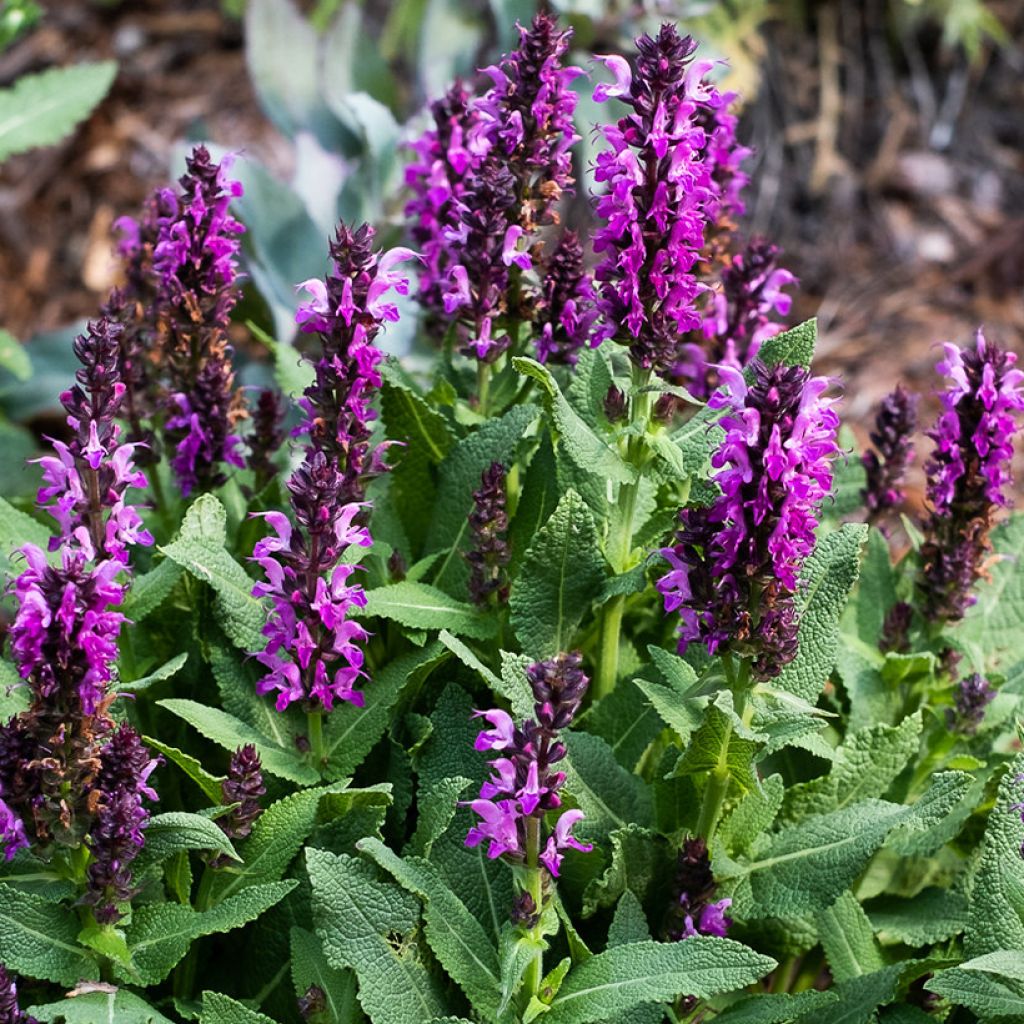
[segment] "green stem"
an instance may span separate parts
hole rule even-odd
[[[326,759],[323,732],[323,716],[321,710],[314,710],[307,713],[308,738],[310,743],[310,757],[312,765],[318,773],[322,773]]]
[[[488,412],[488,404],[491,373],[491,365],[481,360],[478,360],[477,371],[477,385],[478,411],[481,416],[486,417]]]
[[[616,535],[610,539],[607,554],[614,571],[620,575],[632,567],[634,521],[645,456],[644,437],[634,434],[629,437],[625,455],[626,461],[635,471],[633,480],[620,485],[618,499],[618,518]],[[616,685],[618,674],[621,629],[626,595],[617,595],[605,604],[602,614],[600,659],[593,689],[594,699],[598,700],[610,694]],[[632,372],[634,395],[631,405],[633,426],[642,425],[645,431],[649,423],[651,410],[651,393],[641,390],[650,383],[651,371],[640,370],[634,366]]]
[[[524,974],[524,994],[527,1005],[533,997],[539,997],[543,973],[543,954],[540,948],[540,920],[542,912],[543,888],[542,868],[539,863],[540,843],[540,819],[531,815],[526,821],[526,851],[527,891],[533,900],[537,922],[531,931],[531,938],[535,940],[538,946]]]
[[[174,996],[178,999],[187,999],[191,998],[195,985],[198,963],[198,947],[200,940],[192,944],[184,960],[179,964],[174,973],[173,986]],[[217,873],[207,865],[203,872],[193,907],[196,912],[203,912],[209,908],[213,884]]]

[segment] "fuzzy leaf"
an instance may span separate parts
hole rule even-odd
[[[184,850],[206,850],[221,853],[236,861],[240,859],[228,837],[212,820],[201,815],[180,811],[157,814],[150,820],[145,833],[145,846],[142,854],[148,863],[159,863],[174,853]]]
[[[338,969],[331,966],[327,961],[320,941],[314,934],[301,928],[293,927],[290,932],[290,968],[296,998],[301,998],[308,990],[311,985],[316,985],[325,993],[328,1021],[345,1022],[357,1019],[358,1011],[356,976],[350,969]]]
[[[849,594],[858,577],[860,549],[867,535],[867,526],[848,523],[819,541],[803,569],[799,602],[800,620],[798,634],[799,648],[795,659],[784,667],[775,684],[778,688],[789,691],[809,702],[815,702],[836,663],[838,643],[838,622]]]
[[[887,895],[871,901],[866,910],[873,929],[884,937],[889,936],[910,946],[923,946],[949,939],[963,931],[967,924],[968,902],[963,895],[938,888],[926,888],[912,898],[904,898]]]
[[[170,559],[165,559],[158,563],[154,569],[134,579],[128,592],[124,605],[124,613],[134,623],[140,622],[158,608],[171,593],[184,573],[180,565]]]
[[[591,514],[579,495],[570,490],[563,497],[551,517],[530,545],[510,595],[510,621],[523,650],[533,658],[545,658],[570,649],[575,630],[604,581],[606,568],[598,549],[597,531]]]
[[[618,453],[607,445],[576,412],[562,393],[549,369],[532,359],[517,356],[512,362],[517,371],[536,380],[543,389],[555,436],[559,445],[579,468],[599,477],[619,483],[628,483],[634,478],[635,472]]]
[[[108,92],[117,72],[117,65],[113,60],[46,70],[40,73],[20,75],[12,87],[0,91],[0,162],[17,153],[38,147],[53,145],[65,138],[78,124],[85,120]]]
[[[46,1024],[135,1024],[173,1024],[170,1020],[129,990],[111,987],[111,990],[89,991],[87,986],[81,986],[59,1002],[27,1008],[27,1014]]]
[[[91,956],[78,945],[77,938],[81,925],[77,914],[73,909],[48,901],[37,895],[17,890],[0,883],[0,961],[13,971],[28,977],[44,979],[62,985],[73,985],[81,978],[95,979],[99,977],[99,966]]]
[[[679,943],[638,942],[614,947],[589,959],[571,970],[551,1003],[551,1008],[544,1018],[545,1024],[589,1024],[606,1019],[617,1020],[621,1014],[646,1002],[663,1002],[683,993],[703,998],[745,987],[767,974],[775,965],[775,961],[731,940],[698,936]]]
[[[319,775],[302,757],[297,751],[283,749],[244,723],[222,711],[186,699],[168,698],[157,703],[190,724],[208,739],[232,752],[246,744],[252,744],[256,747],[261,759],[263,770],[284,779],[303,785],[310,785],[319,781]]]
[[[817,338],[817,322],[814,317],[788,330],[766,340],[759,350],[759,358],[768,368],[778,365],[810,367]]]
[[[901,973],[911,961],[891,965],[869,974],[856,977],[836,985],[834,990],[839,998],[838,1006],[827,1005],[804,1014],[800,1019],[800,1024],[871,1024],[875,1019],[875,1014],[879,1006],[888,1003],[894,998]]]
[[[788,1024],[801,1019],[809,1012],[838,1003],[838,997],[834,991],[806,991],[796,994],[783,993],[777,994],[761,994],[742,998],[715,1016],[714,1022],[724,1024]]]
[[[496,631],[496,624],[472,605],[452,599],[442,590],[424,583],[405,580],[366,592],[366,605],[361,614],[368,616],[377,616],[398,622],[402,625],[414,629],[446,629],[452,633],[482,640],[492,637]]]
[[[5,562],[12,552],[27,543],[34,544],[45,552],[48,548],[49,542],[52,535],[47,526],[25,513],[20,511],[0,496],[0,556]]]
[[[421,958],[413,932],[419,920],[418,901],[395,884],[377,881],[370,865],[346,855],[336,855],[313,849],[306,849],[307,866],[312,886],[312,903],[317,934],[321,938],[329,965],[336,968],[353,967],[359,980],[359,1002],[375,1024],[417,1024],[443,1014],[445,1009],[433,980]]]
[[[871,923],[852,892],[847,891],[830,907],[816,915],[820,940],[826,954],[832,975],[837,983],[879,970],[884,966],[880,950],[873,934]]]
[[[134,910],[132,921],[126,931],[134,969],[127,973],[127,978],[145,985],[155,985],[164,979],[184,956],[192,943],[201,936],[231,931],[254,920],[293,890],[298,882],[286,881],[251,888],[205,911],[197,912],[188,906],[172,903],[146,905]]]
[[[370,838],[357,844],[359,850],[368,855],[403,887],[425,901],[425,932],[427,940],[445,971],[463,990],[474,1006],[488,1015],[496,1015],[501,993],[500,970],[496,951],[478,920],[444,882],[430,863],[417,857],[399,858],[378,840]]]
[[[199,1024],[276,1024],[270,1018],[245,1006],[224,994],[206,991],[202,996],[202,1010]]]
[[[167,759],[180,767],[200,788],[214,806],[221,804],[223,797],[221,786],[222,779],[205,770],[200,762],[195,758],[174,747],[162,743],[146,735],[144,742],[156,752],[164,755]]]
[[[557,474],[556,458],[550,438],[546,432],[540,445],[531,460],[525,474],[517,506],[509,527],[508,538],[511,555],[510,570],[515,576],[531,543],[553,513],[561,496]]]
[[[401,441],[425,454],[432,463],[440,464],[456,441],[445,419],[429,405],[405,376],[396,362],[388,361],[381,369],[383,381],[381,392],[382,413],[389,438]]]
[[[981,1021],[987,1022],[1003,1020],[1010,1024],[1024,1019],[1024,986],[1019,982],[1001,980],[990,973],[965,969],[966,964],[937,974],[925,984],[925,988],[973,1011]]]

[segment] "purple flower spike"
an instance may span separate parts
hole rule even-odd
[[[575,365],[580,350],[589,344],[597,314],[592,279],[584,268],[584,254],[576,233],[566,230],[548,262],[538,305],[537,320],[540,331],[537,340],[537,358],[544,363]]]
[[[632,109],[628,115],[601,129],[608,148],[597,156],[595,179],[606,188],[597,200],[596,210],[601,224],[594,237],[594,249],[602,258],[595,272],[601,321],[593,339],[595,344],[613,337],[627,346],[636,365],[661,372],[672,370],[680,355],[679,336],[702,325],[696,301],[706,287],[698,282],[694,268],[705,239],[709,203],[715,198],[715,188],[707,162],[701,159],[706,136],[695,115],[707,93],[700,80],[707,65],[691,63],[696,43],[666,23],[654,39],[644,35],[635,41],[639,52],[634,70],[620,57],[599,58],[616,77],[616,86],[598,85],[593,98],[599,102],[615,96]]]
[[[15,976],[7,970],[6,965],[0,964],[0,1024],[39,1024],[36,1018],[30,1016],[20,1010]]]
[[[684,940],[695,935],[708,935],[725,937],[732,920],[724,913],[731,905],[731,899],[714,900],[717,889],[706,844],[701,837],[685,839],[678,856],[675,886],[676,899],[667,916],[665,930],[667,939],[675,941]]]
[[[28,847],[29,843],[22,821],[4,801],[0,798],[0,844],[3,848],[4,856],[7,861],[12,860],[18,850]]]
[[[988,704],[994,699],[997,693],[986,678],[978,674],[974,674],[958,682],[954,697],[954,707],[947,709],[947,723],[951,729],[971,737],[976,733],[984,718]]]
[[[507,569],[511,556],[507,540],[508,516],[506,511],[505,470],[501,463],[496,462],[483,472],[480,489],[473,493],[474,508],[469,517],[469,523],[472,534],[472,548],[465,554],[470,566],[469,592],[474,604],[485,606],[492,600],[500,606],[508,603],[509,585]]]
[[[1019,414],[1024,407],[1024,373],[1015,368],[1016,356],[987,341],[979,329],[975,346],[962,349],[946,344],[945,358],[937,367],[949,380],[949,386],[942,396],[943,412],[928,435],[936,445],[927,466],[928,496],[932,509],[925,527],[925,541],[921,549],[922,568],[919,579],[925,617],[930,620],[957,622],[974,602],[972,588],[982,574],[984,560],[990,549],[989,533],[996,510],[1010,503],[1005,493],[1012,481],[1010,468],[1013,451],[1012,441],[1020,426]]]
[[[905,498],[903,487],[907,471],[914,458],[913,434],[917,425],[917,397],[899,386],[882,401],[875,422],[875,430],[869,435],[875,450],[866,452],[861,456],[866,475],[866,486],[863,492],[864,501],[868,511],[869,522],[873,522],[890,510],[898,507]]]
[[[812,551],[819,507],[830,492],[838,422],[832,400],[822,396],[829,383],[823,378],[811,378],[806,368],[753,364],[754,383],[748,387],[743,375],[727,367],[719,368],[727,387],[713,395],[708,405],[727,410],[720,422],[726,436],[712,459],[712,477],[723,493],[711,506],[683,509],[675,546],[661,550],[672,569],[658,583],[667,611],[681,614],[680,651],[695,641],[704,643],[711,654],[732,649],[754,657],[753,669],[760,678],[772,678],[797,654],[797,625],[793,600],[802,563]]]
[[[558,737],[561,730],[568,727],[578,712],[590,680],[582,671],[582,656],[576,652],[533,664],[526,671],[535,701],[535,716],[517,727],[509,714],[499,709],[475,713],[493,727],[480,732],[475,742],[475,749],[500,751],[502,756],[490,762],[493,774],[481,787],[479,799],[466,803],[479,819],[467,834],[466,845],[473,847],[487,841],[489,857],[504,856],[514,863],[523,863],[527,856],[527,819],[544,819],[546,813],[562,807],[560,793],[566,774],[555,767],[567,755],[565,746]],[[583,812],[573,809],[562,812],[543,846],[536,851],[540,862],[550,876],[557,879],[566,848],[587,852],[593,848],[574,837],[573,828],[584,818]]]
[[[239,297],[237,259],[243,227],[227,211],[232,200],[242,194],[241,185],[228,177],[229,158],[216,165],[204,146],[197,146],[186,160],[187,172],[180,180],[181,197],[166,189],[161,202],[167,211],[159,220],[159,236],[153,254],[153,269],[159,277],[159,301],[168,334],[163,345],[169,382],[166,440],[175,452],[170,462],[183,496],[220,485],[226,478],[222,465],[243,466],[236,424],[245,414],[242,393],[236,389],[227,332],[231,310]]]

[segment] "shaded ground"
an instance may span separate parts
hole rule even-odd
[[[785,247],[787,264],[803,281],[793,318],[819,316],[821,368],[842,378],[846,388],[845,414],[862,435],[878,400],[898,379],[929,392],[938,341],[967,341],[979,323],[1004,344],[1021,351],[1024,328],[1024,7],[1012,0],[992,4],[1014,42],[1003,50],[988,49],[972,67],[961,54],[944,50],[935,33],[896,31],[883,0],[821,4],[807,23],[766,26],[761,92],[745,113],[744,133],[758,149],[751,222]],[[173,143],[191,131],[255,152],[274,167],[288,163],[287,147],[262,118],[247,78],[238,23],[224,17],[217,1],[136,0],[110,7],[79,0],[54,6],[43,27],[0,59],[0,84],[54,62],[116,55],[122,68],[112,94],[93,118],[67,144],[11,160],[0,171],[0,308],[4,325],[22,337],[91,313],[110,284],[109,227],[118,214],[134,211],[150,188],[164,181]]]

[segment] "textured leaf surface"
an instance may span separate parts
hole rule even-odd
[[[311,985],[316,985],[324,992],[327,1006],[327,1020],[342,1022],[357,1019],[358,1012],[356,976],[350,969],[338,969],[331,966],[327,961],[320,941],[315,934],[295,926],[290,933],[290,969],[296,997],[301,998],[308,990]]]
[[[879,970],[884,966],[881,953],[873,933],[871,923],[852,892],[846,891],[832,906],[818,914],[817,921],[820,940],[825,952],[833,978],[839,983]]]
[[[895,964],[869,974],[857,977],[836,985],[835,990],[839,998],[838,1006],[826,1006],[813,1010],[800,1018],[800,1024],[872,1024],[878,1007],[891,1001],[895,995],[900,976],[907,964]]]
[[[872,901],[866,910],[874,930],[885,936],[890,936],[911,946],[921,946],[946,940],[963,931],[967,923],[968,901],[963,895],[938,888],[928,888],[912,898],[885,896]]]
[[[795,994],[773,994],[745,997],[715,1016],[714,1020],[723,1024],[785,1024],[802,1019],[803,1015],[838,1002],[838,997],[834,991],[808,991]]]
[[[16,890],[0,883],[0,961],[13,971],[28,977],[44,979],[63,985],[72,985],[81,978],[95,979],[99,977],[99,965],[76,943],[81,924],[75,911],[32,894]]]
[[[12,87],[0,91],[0,161],[25,150],[57,143],[85,119],[109,91],[118,68],[113,60],[48,70],[40,73],[21,75]]]
[[[838,621],[851,590],[858,577],[860,549],[867,535],[867,527],[859,524],[848,524],[820,540],[805,564],[801,580],[799,646],[796,658],[784,667],[776,682],[777,686],[811,702],[816,700],[835,664],[838,645]]]
[[[522,648],[531,657],[539,659],[570,649],[575,630],[604,581],[607,570],[598,550],[597,532],[592,515],[578,494],[570,490],[563,497],[551,517],[530,545],[510,596],[510,621]]]
[[[500,969],[495,948],[478,920],[444,882],[432,864],[417,857],[399,858],[378,840],[367,839],[358,844],[360,851],[367,854],[405,889],[421,897],[425,902],[426,938],[446,973],[465,991],[473,1006],[490,1015],[496,1015],[500,999]]]
[[[482,640],[494,636],[496,624],[468,603],[457,601],[438,588],[419,582],[404,580],[366,592],[366,605],[361,614],[368,616],[377,616],[395,621],[414,629],[446,629],[452,633]]]
[[[359,1002],[375,1024],[417,1024],[443,1014],[445,1008],[411,934],[419,921],[419,908],[416,899],[395,884],[377,881],[369,864],[347,856],[307,848],[307,865],[313,889],[313,909],[317,933],[323,942],[328,962],[336,968],[353,967],[359,979]]]
[[[263,1014],[249,1008],[224,994],[212,992],[204,992],[202,998],[202,1011],[199,1024],[276,1024],[272,1020]]]
[[[211,819],[195,814],[184,812],[169,812],[152,817],[146,829],[143,856],[150,862],[158,862],[181,850],[202,850],[217,851],[237,861],[238,857],[228,837]]]
[[[989,973],[965,969],[966,964],[943,972],[926,982],[925,988],[942,996],[975,1012],[981,1020],[985,1022],[1002,1019],[1015,1024],[1024,1018],[1024,986],[1019,982],[1004,980]]]
[[[134,579],[124,604],[125,615],[133,622],[138,623],[147,617],[161,605],[171,593],[183,574],[181,566],[171,559],[165,559],[157,564],[154,569]]]
[[[706,997],[745,987],[767,974],[775,965],[775,961],[731,940],[701,937],[694,937],[684,942],[669,944],[641,942],[614,947],[589,959],[571,970],[551,1004],[551,1009],[544,1019],[547,1024],[588,1024],[608,1018],[614,1020],[620,1014],[646,1002],[669,1000],[682,993]]]
[[[191,907],[173,903],[154,904],[137,908],[127,932],[127,940],[135,969],[142,984],[151,985],[161,982],[185,954],[194,940],[205,935],[231,931],[255,919],[286,896],[296,885],[295,880],[253,887],[203,912],[194,911]]]
[[[435,464],[439,464],[454,444],[455,439],[444,417],[434,410],[417,391],[412,383],[405,378],[396,363],[388,362],[382,369],[383,385],[381,392],[382,412],[389,438],[402,441],[422,452]]]
[[[190,724],[208,739],[232,752],[242,745],[253,743],[259,752],[264,770],[281,778],[305,785],[316,783],[320,779],[315,770],[304,761],[297,752],[279,747],[254,729],[225,712],[186,699],[170,698],[157,703]]]
[[[147,736],[143,738],[147,745],[156,752],[162,754],[170,761],[179,767],[197,784],[213,805],[219,805],[223,797],[220,778],[205,770],[199,760],[180,750]]]
[[[170,1020],[153,1008],[137,995],[125,989],[116,989],[111,992],[88,991],[73,995],[58,1002],[28,1008],[28,1014],[45,1024],[108,1024],[171,1024]]]

